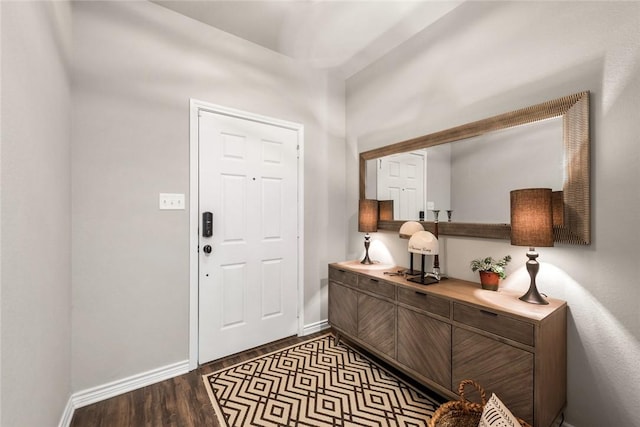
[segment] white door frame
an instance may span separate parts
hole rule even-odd
[[[304,299],[303,287],[304,279],[304,183],[304,176],[303,172],[304,160],[303,152],[304,128],[302,124],[295,123],[230,108],[190,98],[190,164],[189,207],[189,266],[190,301],[189,322],[189,370],[198,368],[199,301],[199,285],[198,280],[199,256],[198,252],[199,236],[199,138],[199,111],[206,111],[283,127],[294,130],[298,133],[297,188],[298,200],[297,247],[298,263],[297,267],[298,315],[298,335],[303,335],[304,327],[303,303]]]

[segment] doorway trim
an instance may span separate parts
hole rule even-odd
[[[190,98],[190,129],[189,142],[190,158],[189,163],[190,167],[189,202],[189,285],[190,289],[189,312],[189,370],[197,369],[198,365],[199,303],[199,279],[198,275],[199,261],[198,249],[199,227],[199,117],[201,111],[211,112],[282,127],[296,131],[298,135],[297,176],[297,254],[298,258],[297,267],[297,300],[298,336],[304,335],[304,201],[304,143],[304,126],[300,124],[226,107],[211,103]]]

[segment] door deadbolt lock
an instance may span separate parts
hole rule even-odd
[[[202,236],[205,237],[212,237],[213,233],[213,216],[211,212],[203,212],[202,217]]]
[[[204,253],[209,254],[212,252],[212,247],[209,245],[205,245],[203,248]]]

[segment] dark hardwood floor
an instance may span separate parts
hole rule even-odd
[[[217,419],[203,383],[202,375],[281,349],[326,333],[328,330],[319,333],[301,337],[291,337],[212,362],[186,374],[126,393],[76,410],[72,419],[70,427],[137,427],[142,426],[165,427],[219,427]]]

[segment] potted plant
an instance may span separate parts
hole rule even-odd
[[[490,257],[475,259],[470,264],[472,271],[479,271],[482,288],[485,289],[496,291],[498,290],[499,280],[506,278],[505,267],[511,260],[511,255],[507,255],[499,260],[496,260]]]

